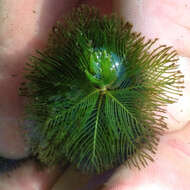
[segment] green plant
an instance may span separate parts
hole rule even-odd
[[[57,23],[53,28],[53,32],[50,35],[47,47],[44,51],[37,51],[37,55],[32,57],[27,65],[28,72],[26,74],[27,81],[21,88],[21,95],[28,97],[28,102],[26,106],[26,118],[35,121],[38,138],[32,137],[30,142],[33,153],[45,164],[56,164],[64,159],[68,160],[78,168],[84,171],[101,173],[105,170],[118,166],[126,161],[128,167],[134,166],[139,168],[148,164],[148,160],[153,160],[151,154],[155,153],[159,138],[166,127],[164,120],[165,116],[165,106],[169,103],[173,103],[177,100],[170,95],[174,94],[181,95],[182,81],[183,76],[178,70],[176,52],[170,47],[163,45],[151,50],[157,40],[150,40],[146,41],[139,33],[132,32],[132,25],[126,23],[119,17],[115,15],[101,16],[96,9],[85,6],[81,6],[73,11],[70,16]]]

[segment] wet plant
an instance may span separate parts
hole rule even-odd
[[[181,95],[183,84],[182,80],[183,76],[178,69],[176,51],[171,48],[164,45],[157,47],[155,46],[157,39],[153,40],[147,40],[139,33],[132,31],[132,25],[123,21],[120,17],[114,14],[102,16],[97,9],[86,6],[81,6],[73,11],[71,15],[57,22],[50,35],[47,47],[43,50],[37,50],[37,54],[31,57],[26,67],[26,82],[20,87],[21,95],[26,96],[27,100],[25,118],[34,121],[35,125],[32,130],[35,130],[39,137],[29,135],[30,143],[33,154],[37,156],[40,161],[48,165],[55,164],[67,160],[83,171],[100,173],[104,171],[118,166],[124,163],[129,167],[134,166],[140,168],[147,165],[149,161],[153,161],[152,155],[155,153],[159,141],[159,137],[167,127],[164,121],[165,117],[165,109],[167,105],[175,102],[176,100],[173,95]]]

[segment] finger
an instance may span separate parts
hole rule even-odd
[[[0,44],[0,56],[1,60],[0,81],[0,106],[0,155],[9,158],[21,158],[28,155],[28,149],[23,137],[22,131],[23,123],[19,122],[24,118],[22,118],[24,111],[24,99],[18,95],[18,89],[23,79],[23,68],[28,59],[28,57],[34,54],[35,50],[44,47],[46,43],[50,29],[58,18],[69,12],[77,1],[78,0],[59,0],[55,1],[47,0],[42,0],[38,1],[34,0],[26,1],[23,0],[19,1],[14,0],[12,1],[5,0],[1,1],[2,8],[1,15]]]
[[[35,51],[35,49],[43,48],[45,45],[48,37],[48,33],[59,17],[69,13],[72,8],[77,1],[77,0],[68,1],[64,0],[50,1],[52,0],[43,0],[37,1],[33,0],[27,1],[14,1],[3,0],[1,2],[2,8],[0,20],[2,24],[0,30],[0,57],[1,61],[0,66],[0,89],[1,87],[0,96],[0,156],[7,158],[14,159],[16,160],[11,160],[0,157],[0,172],[10,171],[16,167],[21,166],[21,168],[10,174],[11,178],[1,174],[0,179],[0,189],[9,190],[14,187],[10,185],[14,185],[15,189],[26,189],[33,184],[37,183],[38,189],[46,189],[46,182],[47,184],[47,190],[51,184],[53,185],[57,178],[54,178],[61,172],[50,172],[52,176],[46,176],[47,172],[38,172],[34,163],[25,165],[23,157],[27,157],[29,153],[27,145],[23,137],[23,124],[21,121],[23,120],[24,104],[23,98],[19,96],[18,91],[20,84],[23,80],[23,69],[28,57],[32,55]],[[21,184],[26,180],[25,185]]]
[[[190,94],[190,77],[189,73],[190,69],[190,58],[180,56],[179,58],[178,65],[179,63],[179,68],[183,74],[184,76],[184,85],[183,96],[179,97],[177,102],[173,104],[168,105],[167,108],[167,117],[166,122],[168,126],[169,130],[167,131],[170,132],[182,129],[185,126],[189,123],[190,119],[190,98],[189,100]]]
[[[139,31],[148,38],[159,38],[161,44],[167,44],[174,47],[180,55],[188,57],[190,54],[189,46],[190,40],[190,13],[189,15],[190,8],[190,4],[189,0],[184,0],[180,1],[174,0],[175,1],[165,0],[145,0],[147,1],[139,0],[128,0],[127,2],[124,0],[117,0],[119,1],[114,1],[115,5],[116,11],[133,24],[136,31]]]
[[[188,124],[181,130],[177,132],[174,132],[163,137],[162,138],[160,143],[158,147],[158,151],[154,159],[155,160],[153,163],[149,163],[149,166],[139,171],[138,169],[133,169],[131,170],[127,169],[125,165],[121,166],[117,171],[110,179],[105,186],[104,190],[122,190],[127,189],[127,190],[150,189],[155,189],[159,190],[168,189],[176,190],[180,189],[184,190],[188,190],[190,185],[189,179],[190,175],[189,169],[190,165],[189,137],[190,129],[190,125]]]

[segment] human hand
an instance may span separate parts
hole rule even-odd
[[[33,50],[44,46],[47,39],[47,32],[58,18],[62,14],[70,10],[71,5],[66,1],[62,2],[57,0],[52,3],[49,1],[38,1],[38,5],[35,1],[27,2],[21,1],[14,6],[14,0],[11,4],[7,2],[3,5],[9,7],[7,11],[9,14],[0,31],[3,37],[1,41],[2,45],[1,58],[2,56],[2,75],[1,84],[4,90],[0,92],[2,109],[0,109],[1,116],[3,123],[1,141],[3,138],[1,153],[10,158],[20,158],[27,154],[23,140],[19,132],[17,136],[15,136],[18,129],[16,124],[22,110],[22,100],[17,94],[17,90],[21,80],[21,72],[28,56],[32,54]],[[188,189],[189,185],[187,179],[190,174],[185,169],[189,167],[188,154],[188,121],[189,115],[188,96],[189,92],[188,88],[188,59],[180,59],[181,69],[185,76],[185,87],[184,96],[175,104],[168,107],[168,118],[167,122],[171,132],[162,137],[154,163],[150,163],[148,167],[139,171],[135,169],[129,170],[121,166],[113,176],[108,184],[122,189],[137,189],[144,186],[148,189],[152,189],[156,187],[162,189],[166,188],[175,189]],[[131,0],[126,1],[115,1],[115,6],[118,12],[134,25],[134,30],[141,32],[149,38],[159,37],[161,44],[168,44],[173,46],[177,49],[179,54],[185,56],[190,56],[187,45],[189,40],[187,34],[188,22],[184,20],[179,20],[180,16],[177,16],[179,25],[171,21],[176,19],[175,12],[175,4],[178,1],[173,1],[173,4],[166,4],[170,1],[148,1],[144,2]],[[3,176],[0,180],[3,190],[10,190],[13,184],[18,189],[34,189],[34,183],[38,188],[45,189],[50,189],[62,171],[55,169],[43,172],[39,172],[35,168],[35,163],[28,162],[26,165],[11,174],[11,180]],[[105,13],[110,13],[112,9],[110,2],[94,0],[87,2],[91,5],[96,5]],[[177,9],[184,11],[190,6],[190,2],[186,1],[187,8],[184,0],[184,7]],[[65,173],[60,179],[60,183],[65,184],[67,179]],[[71,182],[66,189],[72,189],[73,183],[73,172],[71,175]],[[173,184],[168,184],[170,179],[168,173],[172,174],[174,180]],[[175,34],[170,31],[172,27],[176,27],[174,31],[180,31]],[[171,19],[166,21],[166,17],[164,13],[168,13]],[[75,173],[76,181],[81,181],[76,176],[81,174]],[[80,179],[85,181],[89,178],[85,176]],[[22,180],[26,182],[26,186],[21,184]],[[160,26],[165,29],[157,30]],[[12,144],[10,139],[15,139]],[[57,184],[54,189],[59,188]],[[178,162],[178,168],[175,167]],[[182,131],[177,129],[183,128]],[[121,6],[121,2],[125,3]],[[187,14],[185,18],[189,18]],[[184,29],[181,25],[185,25]],[[13,76],[16,72],[17,76]],[[155,7],[159,6],[158,10]],[[175,185],[170,187],[168,185]],[[155,170],[160,172],[154,172]],[[162,10],[162,12],[157,11]]]

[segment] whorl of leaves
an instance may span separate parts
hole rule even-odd
[[[138,33],[132,32],[132,26],[128,23],[123,22],[121,18],[115,15],[105,16],[101,16],[97,9],[82,6],[74,10],[70,16],[57,23],[54,27],[49,39],[47,48],[43,51],[37,51],[37,56],[33,56],[27,66],[28,71],[26,75],[27,82],[21,88],[21,94],[28,97],[28,103],[26,107],[26,115],[27,119],[33,120],[39,137],[32,137],[31,144],[33,153],[43,162],[47,164],[54,164],[66,159],[83,171],[100,173],[106,170],[117,166],[125,162],[129,167],[134,166],[140,168],[147,165],[149,160],[153,160],[151,155],[156,152],[156,148],[159,140],[158,136],[161,135],[166,127],[164,120],[165,106],[170,103],[174,103],[176,99],[172,98],[172,94],[181,95],[182,81],[183,76],[178,70],[176,52],[170,47],[163,45],[151,50],[157,40],[151,40],[147,41]],[[125,69],[123,71],[122,80],[114,85],[112,84],[103,88],[92,83],[87,76],[86,71],[92,72],[89,65],[90,59],[92,52],[97,50],[104,50],[117,56]],[[104,76],[100,74],[99,79],[102,81]],[[105,62],[101,69],[107,67]]]

